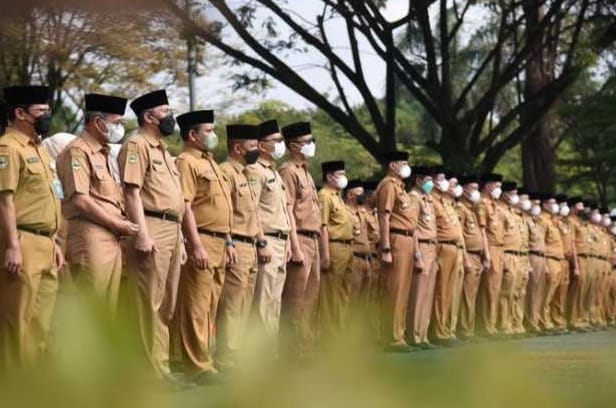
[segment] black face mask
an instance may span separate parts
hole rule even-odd
[[[588,221],[590,218],[590,213],[584,212],[586,211],[581,211],[579,214],[580,219],[585,220],[583,221]]]
[[[51,128],[52,118],[51,114],[45,114],[35,118],[33,125],[36,132],[43,138],[47,137]]]
[[[172,114],[170,114],[159,120],[159,122],[158,126],[159,130],[163,136],[169,136],[173,134],[174,132],[176,122]]]
[[[260,154],[258,149],[254,149],[256,150],[250,150],[246,152],[244,156],[244,160],[245,160],[247,165],[255,164],[258,159]]]
[[[364,205],[366,202],[366,194],[360,194],[362,195],[358,195],[356,199],[358,205]]]

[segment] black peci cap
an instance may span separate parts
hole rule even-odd
[[[142,112],[155,107],[169,104],[166,92],[165,90],[158,90],[145,94],[135,99],[130,105],[131,108],[138,117]]]

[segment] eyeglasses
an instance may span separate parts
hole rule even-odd
[[[52,113],[52,109],[48,108],[28,108],[27,111],[30,112],[36,112],[44,114],[50,114]]]
[[[312,138],[307,140],[301,141],[296,141],[292,143],[294,143],[303,145],[312,143],[316,143],[316,138],[312,137]]]

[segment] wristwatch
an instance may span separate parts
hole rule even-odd
[[[232,239],[228,239],[225,244],[227,246],[225,247],[230,247],[235,248],[235,243]]]
[[[266,247],[267,245],[267,241],[265,240],[258,240],[257,243],[257,248],[262,249]]]
[[[381,248],[381,252],[384,253],[391,253],[391,248],[389,247],[385,248]]]

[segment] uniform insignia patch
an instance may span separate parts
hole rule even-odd
[[[73,161],[72,161],[71,165],[73,170],[75,171],[79,170],[81,166],[79,162],[75,160]]]
[[[249,184],[252,185],[256,185],[257,181],[257,178],[254,176],[249,176],[248,179]]]
[[[0,156],[0,169],[5,169],[8,165],[9,161],[8,157],[4,156]]]
[[[162,161],[158,160],[154,159],[156,160],[153,160],[153,163],[158,165],[162,165]]]
[[[132,152],[133,153],[129,153],[128,156],[127,161],[132,164],[137,163],[138,159],[138,157],[136,153]]]
[[[37,163],[39,162],[39,158],[37,157],[29,157],[31,158],[27,158],[26,161],[28,164],[32,164]]]

